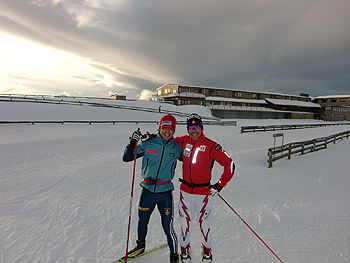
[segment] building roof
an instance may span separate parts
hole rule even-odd
[[[350,95],[326,95],[322,96],[318,96],[314,98],[316,99],[321,99],[336,98],[350,98]]]
[[[255,91],[239,89],[234,89],[215,87],[208,87],[200,86],[182,85],[170,83],[165,83],[171,85],[175,85],[179,87],[199,88],[208,89],[212,89],[230,91],[242,92],[266,94],[277,95],[285,96],[298,97],[302,97],[306,98],[308,97],[298,95],[294,95],[282,93],[272,92],[268,91],[264,92],[260,91]],[[162,86],[156,89],[156,90],[160,89],[163,85]]]
[[[311,102],[300,101],[294,100],[288,100],[274,99],[266,98],[265,100],[270,103],[274,104],[275,105],[286,105],[293,106],[304,107],[317,108],[321,108],[321,105]]]

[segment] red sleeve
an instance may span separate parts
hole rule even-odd
[[[225,152],[219,144],[216,144],[212,149],[210,154],[214,160],[220,164],[223,168],[223,172],[218,182],[220,186],[225,187],[232,178],[234,174],[235,166],[234,162],[233,161],[229,155]]]
[[[185,136],[180,136],[182,137],[177,137],[173,138],[174,141],[178,143],[179,143],[179,144],[183,150],[183,143]]]

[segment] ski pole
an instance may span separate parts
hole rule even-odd
[[[127,240],[126,249],[125,262],[127,262],[128,256],[128,251],[129,239],[130,231],[131,219],[132,211],[133,195],[134,189],[135,171],[136,166],[137,148],[137,143],[136,141],[135,150],[134,158],[133,171],[132,181],[131,194],[130,198],[129,215],[128,229],[127,234]]]
[[[259,236],[246,222],[233,208],[219,193],[217,195],[221,198],[226,205],[238,216],[241,220],[255,235],[272,253],[281,263],[283,263],[282,261],[273,251]]]

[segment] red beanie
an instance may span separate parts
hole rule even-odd
[[[175,130],[177,122],[174,116],[172,116],[169,112],[169,114],[162,117],[160,121],[159,128],[161,128],[161,126],[166,125],[172,126]]]

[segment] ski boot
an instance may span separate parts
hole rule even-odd
[[[208,255],[207,255],[203,253],[202,256],[202,262],[207,263],[212,263],[212,254]]]
[[[188,255],[181,255],[181,263],[191,263],[191,258],[190,254],[186,254]]]
[[[144,253],[145,251],[145,241],[141,241],[137,240],[136,243],[137,244],[136,247],[129,251],[127,254],[128,259],[131,258],[135,257]],[[126,258],[124,257],[121,260]]]
[[[211,248],[208,248],[203,245],[202,246],[202,250],[203,248],[202,255],[202,262],[209,263],[213,262],[212,261],[212,259]]]
[[[191,263],[191,255],[190,257],[191,247],[189,243],[186,247],[181,247],[181,263]]]
[[[170,263],[179,263],[179,255],[176,253],[170,253]]]

